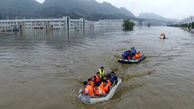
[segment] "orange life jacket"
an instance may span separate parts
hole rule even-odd
[[[94,91],[96,96],[100,96],[105,95],[105,91],[100,87],[98,87],[97,91],[95,88]]]
[[[92,87],[90,86],[92,85],[87,85],[84,89],[83,91],[86,96],[93,96],[94,92]]]
[[[93,81],[91,81],[91,86],[93,90],[94,88],[95,82]]]
[[[111,83],[108,79],[108,83],[109,87],[111,87]]]
[[[134,57],[134,59],[138,59],[138,54],[136,53]]]
[[[134,57],[134,59],[137,59],[137,52]]]
[[[111,87],[110,82],[110,80],[104,87],[104,82],[103,82],[98,86],[100,87],[107,93],[110,87]]]
[[[140,53],[136,53],[134,57],[134,59],[137,59],[141,56]]]
[[[100,81],[100,78],[97,74],[96,77],[96,82]]]

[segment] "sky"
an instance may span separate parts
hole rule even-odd
[[[170,18],[181,19],[186,18],[184,17],[194,16],[194,0],[95,0],[101,3],[104,2],[108,2],[115,6],[119,8],[122,7],[124,7],[131,11],[136,16],[137,16],[142,12],[149,12],[154,13],[160,15],[164,17]],[[36,1],[43,2],[44,2],[44,0],[38,0]]]

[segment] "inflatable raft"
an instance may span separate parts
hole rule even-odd
[[[81,101],[86,104],[93,104],[104,101],[109,100],[113,97],[116,91],[116,90],[118,87],[122,82],[122,80],[118,78],[118,80],[117,84],[113,87],[112,86],[112,90],[111,88],[108,94],[109,95],[104,96],[106,97],[92,98],[88,96],[83,95],[85,94],[80,94],[77,99]],[[81,88],[80,90],[82,90]]]
[[[168,39],[168,37],[163,38],[165,37],[158,37],[161,39]]]
[[[135,60],[126,59],[122,58],[119,59],[118,62],[128,64],[136,64],[145,59],[146,58],[143,54],[141,57]]]

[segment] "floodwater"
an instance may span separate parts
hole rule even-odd
[[[92,109],[123,109],[194,109],[194,56],[194,34],[190,33],[179,28],[169,27],[153,27],[149,28],[141,27],[137,27],[131,32],[124,32],[120,30],[98,30],[82,32],[81,31],[75,32],[71,31],[68,36],[66,32],[62,31],[44,32],[46,31],[26,31],[24,36],[4,35],[0,35],[0,109]],[[91,76],[95,74],[97,70],[100,66],[104,66],[106,72],[110,72],[111,70],[115,70],[123,81],[115,95],[111,100],[93,105],[86,105],[76,100],[77,93],[82,86],[82,82]],[[121,64],[116,61],[126,48],[127,49],[134,45],[143,54],[147,56],[147,59],[136,65]],[[166,33],[169,38],[168,40],[158,39],[161,32]]]

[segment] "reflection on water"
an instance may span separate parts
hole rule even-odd
[[[21,35],[0,35],[0,97],[0,108],[5,109],[34,109],[53,109],[76,108],[81,109],[90,108],[99,109],[97,108],[110,109],[126,108],[137,109],[193,109],[194,107],[193,103],[194,99],[193,92],[194,76],[193,69],[194,59],[192,56],[194,49],[194,35],[178,28],[164,27],[152,27],[150,28],[138,27],[130,32],[126,32],[116,29],[106,30],[102,29],[81,31],[73,31],[67,32],[62,30],[48,31],[40,30],[26,31]],[[82,82],[91,76],[95,74],[97,69],[102,65],[105,66],[105,71],[108,72],[115,70],[123,82],[112,99],[95,105],[86,105],[76,100],[77,93],[82,86]],[[118,63],[117,60],[123,51],[134,45],[145,55],[147,56],[146,60],[138,64],[132,65]],[[169,38],[168,40],[160,40],[159,36],[161,32],[165,32]]]

